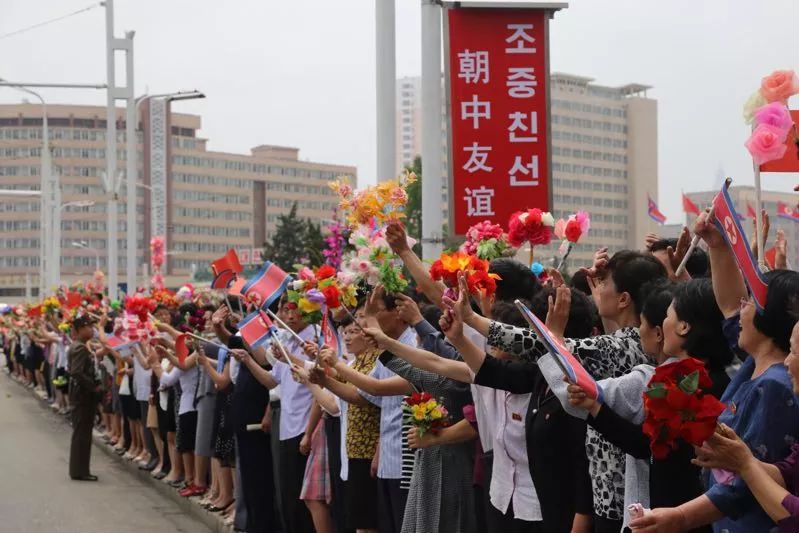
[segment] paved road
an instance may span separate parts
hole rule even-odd
[[[209,533],[208,528],[188,515],[128,472],[117,462],[95,447],[92,454],[92,472],[101,478],[98,483],[74,482],[68,478],[68,460],[71,429],[57,415],[43,409],[35,397],[0,371],[0,531],[18,533],[70,533],[79,531],[83,533],[158,533],[165,532]]]

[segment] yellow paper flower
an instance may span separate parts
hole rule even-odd
[[[431,411],[430,416],[432,420],[438,420],[442,418],[443,414],[440,408],[437,407]]]
[[[313,313],[320,310],[321,308],[320,304],[310,301],[306,298],[301,298],[298,302],[298,306],[304,313],[309,314]]]

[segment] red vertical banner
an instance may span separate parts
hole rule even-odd
[[[450,101],[450,186],[451,226],[455,234],[463,235],[471,225],[486,220],[505,226],[514,211],[536,207],[550,212],[551,187],[549,154],[548,35],[547,26],[551,11],[540,9],[508,9],[452,8],[447,12],[448,40],[448,81]]]

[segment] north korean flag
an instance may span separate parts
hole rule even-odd
[[[659,224],[664,224],[667,218],[659,211],[658,207],[651,197],[648,197],[648,214],[653,220]]]
[[[569,382],[580,386],[589,397],[595,400],[602,401],[603,393],[602,389],[592,376],[588,374],[578,359],[574,357],[565,345],[548,329],[544,323],[540,320],[519,300],[515,300],[515,304],[529,324],[539,335],[540,340],[544,343],[557,364]]]
[[[731,198],[728,189],[732,180],[728,178],[719,194],[714,198],[713,207],[715,218],[715,224],[733,252],[739,267],[744,276],[745,281],[753,297],[758,310],[762,312],[766,302],[768,286],[751,252],[750,246]]]
[[[799,222],[799,210],[792,208],[787,204],[783,202],[777,202],[777,211],[778,217],[794,221],[795,222]]]
[[[226,270],[230,270],[235,274],[241,273],[243,269],[241,265],[237,254],[234,249],[229,249],[225,255],[211,263],[211,268],[215,277],[217,277]]]
[[[250,347],[257,348],[266,342],[278,331],[266,313],[259,309],[244,318],[239,325],[239,334]]]
[[[271,262],[267,261],[256,275],[246,283],[242,289],[242,292],[248,300],[252,299],[256,305],[256,307],[267,308],[282,295],[292,280],[291,276],[286,273],[279,267]]]

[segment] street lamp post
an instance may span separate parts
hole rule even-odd
[[[84,249],[88,251],[93,252],[95,256],[95,271],[100,270],[100,252],[98,249],[91,247],[84,241],[74,241],[70,244],[75,247],[80,249]]]
[[[126,171],[127,211],[127,250],[126,281],[130,292],[136,289],[136,274],[138,233],[136,222],[136,207],[137,203],[136,188],[138,184],[138,154],[136,133],[140,106],[147,100],[154,98],[165,98],[175,100],[179,99],[204,98],[204,94],[195,90],[149,95],[143,95],[135,99],[133,105],[128,102],[126,123],[127,137],[126,141],[127,163]],[[128,76],[132,76],[132,67]],[[131,77],[127,83],[132,84]]]
[[[52,274],[53,278],[48,281],[52,286],[59,287],[61,283],[61,271],[60,267],[61,251],[61,211],[65,211],[68,207],[89,207],[95,205],[95,201],[82,200],[78,201],[72,201],[61,204],[57,210],[57,215],[53,219],[58,222],[53,226],[53,242],[54,244],[51,255],[52,259],[51,263],[56,265],[53,269]]]

